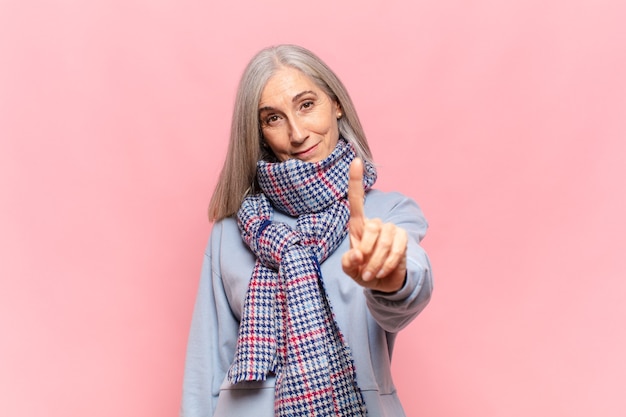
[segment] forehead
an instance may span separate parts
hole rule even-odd
[[[317,84],[308,76],[302,72],[294,68],[288,67],[282,67],[269,78],[263,89],[258,107],[262,107],[276,101],[291,100],[292,98],[305,91],[312,91],[318,94],[324,94]]]

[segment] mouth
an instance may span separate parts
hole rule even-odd
[[[296,158],[302,160],[306,160],[312,157],[319,144],[320,143],[316,144],[311,147],[299,152],[294,152],[292,155]]]

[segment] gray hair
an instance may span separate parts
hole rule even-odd
[[[256,176],[256,165],[259,160],[272,158],[271,153],[263,147],[258,108],[263,89],[270,78],[282,67],[293,67],[309,77],[333,100],[339,104],[343,115],[338,121],[339,134],[354,146],[357,155],[365,162],[373,162],[371,152],[361,124],[351,99],[345,87],[336,75],[321,59],[305,48],[294,45],[279,45],[264,49],[257,53],[248,64],[241,78],[237,92],[231,126],[230,140],[225,162],[209,205],[209,220],[216,221],[236,213],[246,195],[259,192]]]

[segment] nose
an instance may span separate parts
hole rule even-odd
[[[289,123],[290,131],[290,141],[295,144],[301,144],[308,136],[308,131],[301,120],[300,121],[297,116],[291,118]]]

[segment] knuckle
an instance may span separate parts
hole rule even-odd
[[[391,251],[390,255],[394,257],[395,258],[400,258],[405,255],[404,254],[406,250],[406,248],[393,248]]]
[[[373,220],[366,221],[365,228],[368,232],[377,233],[380,231],[381,227],[381,225],[377,222]]]
[[[379,241],[379,246],[383,247],[383,248],[392,246],[393,242],[393,236],[392,236],[388,234],[381,234],[378,241]]]
[[[382,265],[383,264],[383,260],[379,258],[371,258],[366,267],[366,270],[368,270],[373,273],[375,273]]]

